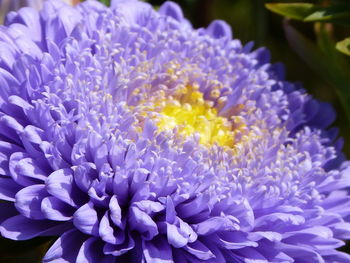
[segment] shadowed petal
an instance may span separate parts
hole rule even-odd
[[[160,238],[149,241],[143,241],[144,256],[146,261],[146,263],[173,263],[173,260],[171,248],[169,244],[164,239]]]
[[[74,212],[74,209],[70,206],[64,202],[60,200],[55,197],[49,196],[51,197],[46,197],[42,200],[41,205],[41,210],[47,219],[49,219],[57,221],[66,221],[71,220]]]
[[[208,260],[215,257],[215,256],[203,243],[198,240],[193,243],[190,243],[185,246],[187,247],[184,247],[185,250],[199,259],[204,260]]]
[[[85,241],[82,245],[79,251],[76,261],[76,263],[94,263],[98,262],[105,263],[111,263],[115,262],[115,257],[111,256],[104,255],[102,252],[102,243],[97,239],[99,238],[92,237]]]
[[[59,262],[66,263],[75,262],[77,256],[80,248],[83,242],[88,238],[77,230],[72,229],[72,230],[66,232],[60,237],[59,237],[46,253],[43,259],[43,262]]]
[[[22,188],[11,179],[7,178],[0,178],[0,199],[3,200],[10,201],[14,202],[16,193]]]
[[[96,236],[98,236],[99,222],[98,216],[96,211],[94,208],[93,203],[90,202],[82,206],[74,213],[73,218],[73,222],[76,227],[81,231],[84,233]]]
[[[82,204],[82,194],[77,186],[75,185],[73,175],[71,169],[62,169],[54,172],[49,176],[46,182],[47,190],[49,193],[62,201],[74,207],[77,207]]]
[[[29,218],[36,219],[44,219],[46,218],[44,214],[42,213],[41,208],[41,203],[43,199],[49,195],[46,190],[46,186],[42,184],[40,185],[32,185],[22,189],[16,194],[16,198],[15,205],[18,211],[23,215]]]
[[[182,10],[179,5],[173,2],[165,2],[159,9],[159,13],[164,15],[169,16],[181,22],[184,18]]]
[[[5,237],[10,239],[17,240],[27,240],[37,236],[50,236],[59,235],[71,227],[71,224],[63,223],[58,223],[53,221],[43,220],[32,220],[25,217],[21,215],[17,215],[6,220],[1,224],[0,229],[1,234]]]
[[[99,228],[99,235],[101,239],[108,243],[113,244],[122,244],[125,240],[126,230],[124,229],[120,229],[120,228],[113,225],[113,222],[111,225],[110,217],[108,211],[104,214],[104,215],[100,221]],[[113,216],[111,216],[112,218],[113,220]]]
[[[225,22],[221,20],[216,20],[211,23],[207,29],[208,34],[215,38],[221,38],[225,37],[229,39],[233,38],[232,37],[232,33],[230,25]]]
[[[104,254],[108,255],[112,255],[116,257],[120,256],[130,251],[135,248],[135,243],[133,239],[130,235],[127,235],[126,239],[124,243],[118,245],[114,245],[107,243],[104,245],[103,250]]]
[[[0,214],[0,224],[7,219],[8,219],[14,216],[18,215],[18,212],[14,205],[14,203],[10,202],[0,202],[0,209],[1,213]]]
[[[27,186],[35,184],[42,183],[46,180],[47,176],[38,166],[35,161],[26,154],[21,152],[18,152],[11,155],[9,163],[10,172],[12,177],[14,181],[23,186]]]

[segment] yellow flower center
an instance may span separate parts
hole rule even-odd
[[[171,130],[177,127],[178,133],[186,137],[198,133],[200,137],[200,143],[207,145],[216,144],[220,146],[227,146],[232,147],[234,142],[234,135],[232,129],[232,124],[225,117],[218,116],[217,111],[209,102],[204,100],[202,92],[196,91],[188,91],[180,101],[178,100],[165,101],[165,104],[160,113],[161,115],[157,123],[160,131],[167,130]]]
[[[233,147],[234,143],[234,134],[232,124],[232,122],[226,118],[218,115],[217,109],[213,107],[213,102],[204,100],[203,95],[198,89],[196,85],[178,88],[175,95],[166,97],[163,91],[161,91],[156,94],[150,102],[148,99],[147,106],[141,111],[153,112],[152,117],[155,121],[160,132],[163,131],[172,130],[176,129],[177,133],[185,137],[191,136],[198,133],[200,143],[208,146],[216,144],[220,146],[224,146]]]

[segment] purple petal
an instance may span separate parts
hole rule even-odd
[[[307,259],[310,262],[324,262],[324,261],[320,255],[320,254],[313,250],[307,247],[302,246],[292,245],[281,243],[277,243],[276,245],[276,249],[285,253],[290,256],[295,260],[299,260],[297,259],[303,260]]]
[[[119,205],[117,197],[114,195],[113,195],[110,200],[109,207],[111,215],[111,218],[114,224],[117,226],[121,227],[122,225],[122,218],[121,209]]]
[[[247,247],[245,248],[240,249],[234,252],[238,255],[242,256],[240,257],[243,262],[256,262],[267,263],[269,262],[266,258],[261,252],[256,249],[250,248],[251,247]]]
[[[164,5],[163,3],[159,9],[159,13],[163,15],[172,17],[173,18],[178,21],[182,21],[184,18],[183,13],[181,7],[177,4],[173,2],[165,2]]]
[[[10,202],[0,202],[0,209],[1,213],[0,214],[0,224],[4,221],[10,218],[11,217],[18,215],[18,212],[14,205],[14,203]]]
[[[14,202],[16,193],[21,189],[21,187],[11,179],[5,178],[0,178],[0,199],[3,200]]]
[[[107,243],[104,245],[103,249],[103,253],[107,255],[112,255],[116,257],[120,256],[128,252],[133,249],[134,249],[135,245],[135,243],[134,241],[130,235],[127,235],[125,242],[119,245],[114,245]]]
[[[50,40],[55,42],[58,46],[61,42],[63,40],[72,33],[73,30],[81,20],[81,14],[71,7],[66,5],[61,5],[63,6],[52,8],[47,5],[45,6],[46,10],[47,20],[45,29],[46,37]],[[51,1],[48,3],[52,3],[55,1]]]
[[[311,119],[309,120],[308,125],[323,129],[327,127],[332,123],[334,122],[336,115],[334,110],[332,106],[328,103],[322,102],[318,102],[319,106],[317,114]]]
[[[344,242],[334,238],[330,237],[326,238],[321,236],[317,236],[317,234],[315,233],[306,233],[300,232],[302,233],[296,233],[292,236],[283,239],[283,242],[288,244],[295,245],[297,246],[302,244],[301,240],[311,246],[317,248],[316,252],[317,251],[327,250],[339,248],[345,244]]]
[[[124,176],[120,174],[116,174],[113,181],[113,191],[117,197],[118,199],[119,204],[124,204],[129,200],[127,200],[129,189],[129,184],[126,176]]]
[[[177,206],[177,211],[181,218],[185,218],[193,216],[200,213],[205,210],[208,210],[208,206],[209,196],[204,194],[197,196],[195,199],[187,203],[184,203]]]
[[[27,125],[24,129],[24,131],[22,135],[22,137],[25,137],[28,142],[33,143],[38,145],[42,143],[43,142],[43,138],[45,138],[45,132],[41,129],[35,126],[31,125]]]
[[[46,190],[46,189],[45,185],[41,184],[42,185],[32,185],[22,189],[16,194],[16,198],[15,205],[18,211],[23,215],[29,218],[36,219],[44,219],[46,218],[44,214],[42,213],[41,208],[41,203],[43,199],[49,195]]]
[[[305,222],[305,218],[299,215],[296,215],[284,213],[272,213],[267,215],[257,218],[255,222],[256,227],[266,227],[270,228],[271,224],[272,224],[276,225],[276,223],[281,222],[291,225],[300,225],[304,223]]]
[[[62,169],[54,172],[48,177],[46,182],[47,190],[49,193],[62,201],[74,207],[79,207],[83,202],[82,197],[83,195],[78,187],[75,185],[73,175],[71,169]]]
[[[84,163],[80,165],[74,170],[74,178],[75,182],[80,189],[86,193],[89,189],[94,179],[96,179],[97,175],[96,166],[92,163]]]
[[[21,185],[26,186],[41,183],[45,181],[47,177],[45,173],[37,166],[35,161],[26,154],[21,152],[17,152],[12,154],[10,158],[9,166],[12,178],[16,182]]]
[[[197,235],[189,225],[180,219],[178,219],[179,223],[179,227],[175,225],[167,223],[167,237],[169,244],[170,244],[176,248],[184,247],[187,243],[192,242],[193,242],[197,239]]]
[[[0,149],[1,153],[2,153],[9,156],[10,155],[15,152],[20,152],[18,151],[24,150],[15,144],[12,144],[4,141],[0,141]],[[12,95],[11,97],[13,97]]]
[[[94,159],[94,163],[96,166],[99,171],[106,162],[107,164],[108,153],[108,149],[106,144],[103,144],[101,145],[95,149]]]
[[[34,42],[30,41],[29,40],[28,38],[22,35],[21,37],[17,37],[15,40],[16,43],[18,48],[25,54],[29,55],[34,58],[36,59],[40,59],[42,56],[42,51]]]
[[[131,192],[133,193],[137,192],[137,190],[141,188],[142,184],[143,186],[144,184],[147,179],[149,175],[149,171],[145,169],[141,168],[140,168],[136,170],[133,175],[130,187]]]
[[[247,234],[243,232],[236,231],[232,231],[230,232],[224,232],[217,234],[217,238],[216,242],[221,246],[227,249],[240,249],[246,247],[257,247],[259,243],[249,240]],[[214,236],[213,239],[215,239]]]
[[[164,205],[158,202],[156,202],[149,200],[141,200],[143,201],[135,202],[133,205],[138,207],[140,209],[148,214],[150,214],[153,212],[155,212],[156,213],[164,210]]]
[[[37,236],[48,236],[59,235],[68,229],[72,225],[64,223],[64,224],[46,220],[32,220],[25,217],[21,215],[17,215],[6,220],[1,224],[0,229],[1,234],[5,237],[14,240],[27,240],[33,238]]]
[[[342,252],[333,250],[329,251],[327,251],[323,250],[322,252],[321,250],[321,254],[325,261],[326,262],[349,263],[350,261],[350,255],[347,253]]]
[[[193,243],[189,243],[186,247],[184,247],[185,250],[199,259],[204,260],[208,260],[215,257],[215,256],[210,250],[210,249],[201,242],[198,240]]]
[[[102,245],[98,238],[92,237],[85,241],[82,245],[79,251],[76,261],[76,263],[94,263],[98,262],[105,263],[111,263],[115,262],[115,257],[111,256],[107,256],[102,253],[103,250]]]
[[[33,110],[33,106],[25,100],[22,98],[16,95],[13,95],[8,98],[8,100],[9,104],[13,107],[11,108],[14,109],[12,112],[12,114],[14,114],[19,117],[18,118],[22,119],[26,119],[27,117],[26,115],[28,114],[30,110]],[[20,149],[19,146],[17,151],[21,151],[21,147]],[[14,111],[15,109],[16,111],[16,113],[14,113]]]
[[[334,236],[335,237],[343,240],[347,240],[350,239],[350,223],[344,222],[340,222],[342,223],[339,223],[332,225],[331,229],[332,229]]]
[[[7,142],[1,141],[0,144],[0,175],[2,175],[5,177],[10,177],[9,164],[9,159],[12,153],[15,152],[23,150],[19,147],[13,144]]]
[[[207,29],[208,34],[212,36],[213,38],[217,38],[217,39],[225,37],[225,38],[232,39],[232,31],[230,25],[229,25],[224,21],[220,20],[216,20],[212,22]]]
[[[95,209],[94,208],[93,203],[90,202],[82,206],[74,213],[73,218],[73,222],[76,227],[81,231],[84,233],[91,235],[98,236],[99,232],[99,221],[97,213]]]
[[[49,249],[46,253],[43,259],[43,262],[59,262],[66,263],[75,262],[80,248],[83,243],[86,239],[86,237],[78,231],[73,229],[67,232],[66,232],[55,241],[55,242]]]
[[[175,208],[173,201],[170,196],[167,197],[166,210],[166,222],[171,224],[175,222],[176,217],[176,213]]]
[[[125,231],[124,229],[120,229],[110,224],[110,220],[109,213],[107,210],[104,215],[100,221],[99,228],[99,235],[101,239],[108,243],[113,244],[120,244],[124,242],[125,238]]]
[[[41,203],[41,210],[44,216],[48,219],[58,221],[67,221],[71,219],[73,215],[74,211],[72,207],[53,196],[49,196],[49,197],[44,198]]]
[[[333,233],[330,228],[323,226],[316,226],[308,228],[297,230],[299,231],[293,231],[285,233],[284,233],[283,237],[285,238],[292,237],[296,235],[304,235],[302,234],[311,235],[316,237],[318,236],[327,239],[331,238],[333,235]]]
[[[41,41],[42,35],[40,21],[39,13],[34,9],[32,8],[21,8],[18,12],[18,19],[22,20],[25,25],[27,26],[28,30],[28,34],[34,41],[39,42]]]
[[[149,215],[137,207],[136,206],[132,206],[129,210],[129,219],[130,227],[134,230],[138,231],[143,237],[146,240],[151,240],[154,236],[158,235],[158,229],[157,225]]]
[[[0,44],[1,60],[0,65],[6,69],[10,70],[11,69],[12,69],[14,62],[15,64],[16,58],[15,60],[16,51],[13,45],[12,47],[9,43],[1,41]]]
[[[151,241],[143,241],[143,251],[146,262],[147,263],[173,263],[172,251],[171,248],[164,239],[159,238]]]
[[[2,88],[0,90],[0,98],[6,99],[11,95],[18,92],[19,86],[20,86],[19,81],[18,79],[14,77],[11,73],[3,68],[0,68],[0,84]],[[8,49],[4,52],[1,49],[5,42],[1,42],[0,49],[0,50],[3,54],[7,55],[10,53],[4,53],[9,51]],[[15,58],[11,56],[10,58],[5,58],[2,60],[6,60],[8,63],[8,59],[10,59],[11,60]],[[1,65],[5,62],[1,61]],[[1,131],[0,131],[1,134],[3,132]],[[13,45],[14,47],[14,42]],[[19,95],[21,94],[16,94]],[[12,135],[7,135],[10,136]]]
[[[0,128],[1,126],[0,134],[2,134],[7,137],[14,140],[14,141],[18,141],[17,136],[15,135],[20,135],[23,131],[23,127],[21,123],[19,121],[12,117],[8,115],[4,115],[0,114]]]
[[[253,241],[258,241],[264,238],[268,240],[273,242],[277,242],[281,241],[283,235],[277,232],[267,231],[263,232],[261,231],[257,231],[259,232],[254,232],[249,234],[249,239]]]
[[[239,230],[239,222],[236,218],[227,216],[225,217],[213,217],[207,220],[193,226],[197,234],[202,235],[207,235],[220,231],[228,231]]]
[[[143,24],[146,22],[150,15],[152,11],[152,7],[148,4],[143,2],[133,0],[129,1],[112,0],[111,3],[111,7],[117,9],[130,24]]]

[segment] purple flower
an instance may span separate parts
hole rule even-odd
[[[30,7],[40,10],[38,9],[42,8],[43,2],[46,0],[0,0],[0,7],[1,11],[6,13],[7,12],[13,10],[17,10],[21,8],[22,7]]]
[[[109,9],[95,1],[87,1],[75,7],[53,0],[45,3],[41,12],[26,7],[8,15],[6,25],[0,28],[0,191],[0,231],[2,236],[14,240],[26,240],[38,236],[58,236],[44,257],[43,262],[143,262],[147,263],[252,262],[350,262],[350,256],[337,250],[350,236],[350,196],[346,189],[350,184],[350,169],[341,152],[342,143],[338,139],[336,130],[327,128],[336,116],[329,105],[315,101],[300,88],[284,80],[283,65],[270,63],[269,54],[265,49],[252,50],[252,43],[242,46],[239,40],[232,40],[231,29],[224,21],[215,21],[206,29],[194,30],[175,3],[167,2],[156,12],[148,4],[135,0],[115,0]]]

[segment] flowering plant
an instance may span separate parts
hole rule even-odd
[[[350,184],[349,164],[341,152],[342,142],[336,139],[336,130],[328,128],[336,116],[329,105],[315,100],[296,85],[285,80],[283,65],[270,63],[269,52],[263,48],[252,51],[252,44],[243,45],[233,37],[230,27],[224,21],[214,21],[208,27],[195,30],[174,2],[166,2],[156,12],[149,4],[136,0],[114,0],[109,8],[95,1],[87,1],[74,8],[58,0],[46,1],[41,11],[25,8],[8,14],[5,25],[0,28],[1,53],[0,58],[0,197],[0,232],[3,237],[14,240],[26,240],[42,236],[56,236],[55,240],[44,256],[43,262],[144,262],[151,263],[216,262],[350,262],[350,256],[337,250],[349,236],[350,195],[346,189]]]

